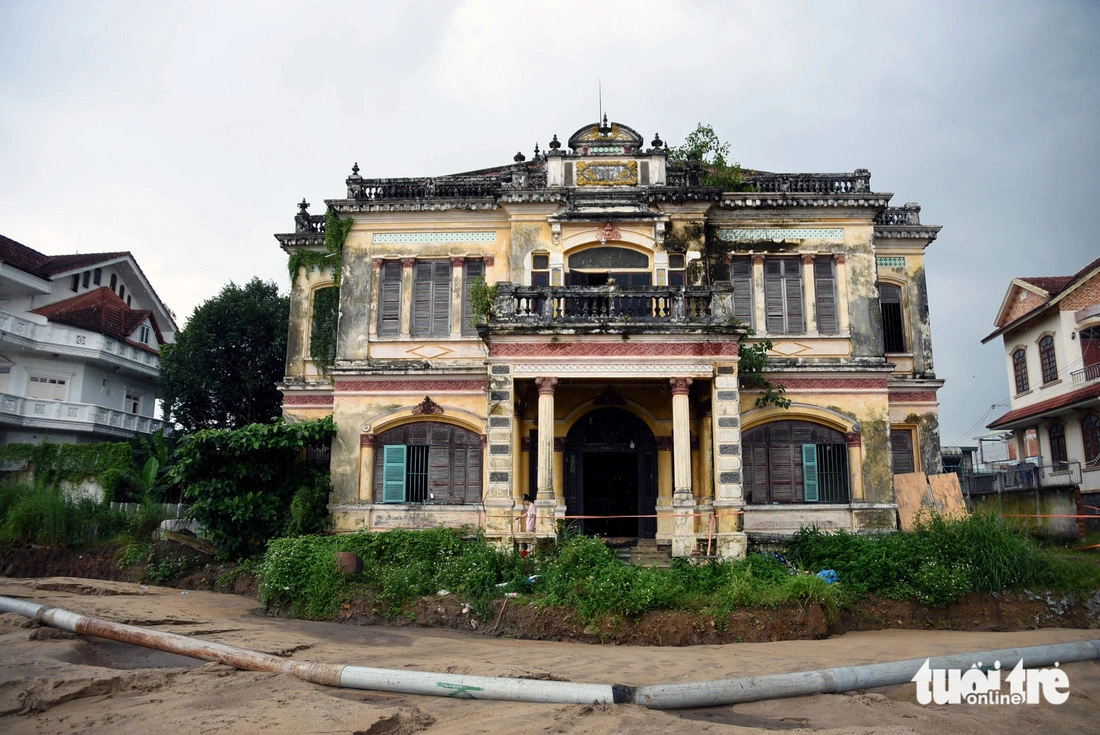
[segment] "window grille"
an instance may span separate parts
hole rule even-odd
[[[1017,393],[1022,393],[1029,390],[1029,382],[1027,370],[1026,351],[1023,347],[1013,352],[1013,367]]]
[[[1052,336],[1048,335],[1042,338],[1039,343],[1040,362],[1041,366],[1042,376],[1044,384],[1057,380],[1058,374],[1057,364],[1054,345],[1054,340]]]

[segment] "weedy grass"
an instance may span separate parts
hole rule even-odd
[[[127,527],[127,518],[120,512],[110,510],[109,505],[87,498],[75,498],[55,487],[37,488],[30,484],[7,482],[0,485],[0,543],[9,544],[34,543],[44,545],[81,546],[92,542],[109,540]]]
[[[971,592],[1037,587],[1082,591],[1100,589],[1100,566],[1084,552],[1043,551],[996,516],[980,515],[954,521],[932,514],[921,517],[914,532],[868,535],[803,530],[790,542],[789,555],[803,571],[797,571],[771,554],[755,554],[738,561],[711,560],[704,564],[677,558],[668,570],[624,565],[600,539],[565,533],[557,544],[531,558],[497,550],[480,535],[463,529],[398,530],[327,536],[304,536],[271,540],[260,569],[262,604],[308,618],[326,618],[352,597],[369,595],[386,614],[398,615],[407,601],[446,590],[457,595],[482,617],[489,613],[491,601],[508,592],[523,592],[540,605],[572,607],[585,623],[613,616],[636,617],[651,611],[676,610],[713,615],[719,623],[738,607],[820,604],[829,618],[867,593],[943,606]],[[354,552],[364,561],[363,572],[352,577],[336,569],[335,555],[341,551]],[[812,572],[834,569],[842,581],[830,585]],[[526,581],[532,574],[538,577],[537,585]]]

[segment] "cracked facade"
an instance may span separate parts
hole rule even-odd
[[[332,268],[302,267],[293,286],[284,397],[285,416],[305,419],[333,413],[340,432],[332,447],[333,511],[339,530],[469,524],[504,544],[554,536],[559,519],[578,524],[585,533],[655,539],[679,556],[710,548],[723,556],[743,555],[749,538],[787,535],[812,522],[823,528],[876,529],[895,527],[894,472],[940,470],[937,403],[922,253],[940,229],[920,223],[920,206],[889,207],[891,194],[872,191],[869,171],[832,174],[745,172],[745,192],[704,186],[705,171],[698,162],[675,163],[658,137],[648,145],[631,127],[607,122],[581,127],[563,147],[555,135],[547,151],[495,168],[427,179],[367,179],[354,166],[343,196],[325,201],[337,216],[354,220],[343,249],[338,320],[317,317],[318,294],[337,285]],[[748,330],[773,343],[765,376],[786,391],[791,407],[756,406],[761,390],[742,389],[738,377],[738,339]],[[276,235],[285,251],[323,250],[324,217],[310,214],[303,199],[293,233]],[[335,321],[335,355],[324,367],[311,358],[310,342]],[[532,534],[522,519],[524,496],[533,497],[538,517]],[[495,300],[479,302],[476,281],[496,285]]]

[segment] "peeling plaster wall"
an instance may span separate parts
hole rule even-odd
[[[367,359],[369,346],[367,327],[372,316],[371,307],[371,297],[374,279],[369,248],[370,239],[365,233],[353,230],[345,243],[341,284],[336,361],[362,361]]]
[[[863,475],[865,499],[872,502],[894,502],[894,495],[891,448],[889,437],[889,428],[885,406],[881,410],[873,412],[875,417],[862,422]]]
[[[910,307],[911,341],[911,349],[914,359],[914,373],[916,377],[935,378],[934,370],[927,286],[923,258],[910,257],[908,260],[920,263],[908,273],[907,294]]]
[[[877,284],[877,266],[871,240],[873,233],[871,228],[852,228],[851,239],[846,239],[847,253],[847,274],[849,293],[849,307],[852,354],[854,358],[881,358],[884,352],[881,312]]]

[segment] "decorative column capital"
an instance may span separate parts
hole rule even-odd
[[[383,258],[373,258],[372,261],[372,269],[377,271],[382,269],[383,264]]]
[[[723,261],[725,265],[730,265],[732,261],[733,257],[733,255],[731,254],[727,254],[723,257]]]
[[[368,433],[366,434],[362,434],[360,440],[361,447],[366,448],[374,448],[376,445],[376,435],[372,433]]]
[[[765,258],[764,254],[751,254],[752,262],[754,266],[759,265],[763,265]]]
[[[674,377],[669,379],[673,395],[688,395],[692,379],[683,377]]]
[[[857,432],[850,432],[845,434],[846,443],[848,447],[861,447],[861,433]]]
[[[558,379],[554,377],[538,377],[534,379],[538,389],[539,395],[553,395],[555,391],[555,387],[558,383]]]
[[[487,434],[480,434],[479,437],[480,442],[480,446],[484,449],[488,444],[488,439]]]
[[[494,266],[495,262],[495,256],[491,255],[487,255],[483,257],[483,262],[486,267],[490,267]]]
[[[416,259],[414,258],[402,258],[401,263],[402,267],[410,269],[415,265]]]
[[[814,262],[815,258],[815,254],[803,254],[801,257],[802,263],[806,266],[812,266]]]
[[[833,257],[837,264],[844,264],[846,260],[846,253],[834,253]]]
[[[457,256],[451,258],[451,263],[454,268],[460,268],[464,266],[465,260],[465,256]]]

